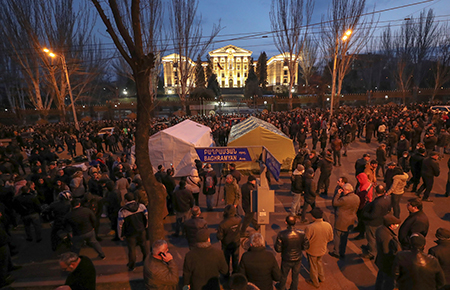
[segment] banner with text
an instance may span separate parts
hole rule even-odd
[[[280,173],[281,169],[281,163],[269,152],[271,151],[266,150],[266,159],[265,163],[268,169],[277,181],[279,180]]]
[[[211,163],[244,162],[250,162],[252,161],[251,157],[247,148],[237,147],[210,147],[206,148],[195,148],[200,160],[205,163]]]

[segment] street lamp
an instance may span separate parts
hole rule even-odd
[[[70,82],[69,77],[67,66],[65,58],[63,54],[59,55],[57,55],[50,51],[49,49],[45,48],[42,50],[49,55],[52,58],[59,56],[61,60],[63,67],[64,72],[65,74],[68,87],[69,94],[71,102],[72,110],[74,118],[75,127],[79,132],[80,130],[80,129],[78,121],[74,104],[71,86]]]
[[[331,98],[330,109],[330,125],[332,119],[333,113],[334,101],[336,90],[336,76],[337,72],[336,69],[338,52],[340,41],[339,37],[338,39],[337,37],[336,42],[335,51],[333,67],[332,84]],[[343,40],[341,41],[347,41],[351,35],[353,31],[349,29],[344,34],[341,39]]]

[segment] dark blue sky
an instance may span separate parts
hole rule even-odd
[[[261,51],[266,51],[269,57],[279,53],[273,43],[273,39],[270,33],[266,34],[268,38],[257,37],[235,40],[232,39],[255,33],[271,32],[271,28],[269,14],[271,4],[271,0],[199,0],[198,13],[202,13],[203,27],[203,35],[210,35],[212,26],[221,19],[221,24],[223,28],[210,50],[231,44],[253,51],[253,57],[257,58]],[[404,18],[418,15],[423,9],[433,8],[436,16],[436,20],[447,23],[450,18],[450,9],[449,0],[436,0],[426,3],[396,10],[380,13],[379,17],[378,30],[374,33],[375,37],[379,36],[382,29],[390,22],[394,30],[399,25]],[[367,10],[373,10],[375,5],[376,11],[424,1],[422,0],[367,0]],[[316,0],[313,14],[312,23],[319,23],[322,15],[327,13],[328,7],[331,3],[331,0]],[[96,29],[99,34],[106,35],[105,28],[99,19]],[[101,37],[107,43],[106,47],[111,47],[112,41],[108,38]],[[321,26],[317,26],[312,31],[318,31]],[[168,0],[162,1],[168,3]]]

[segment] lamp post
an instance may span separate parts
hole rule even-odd
[[[330,125],[333,113],[334,101],[336,90],[336,80],[337,70],[336,72],[337,60],[338,52],[340,40],[337,37],[336,42],[334,58],[333,66],[332,79],[332,88],[330,102]],[[342,37],[342,41],[344,41],[348,40],[352,33],[352,30],[348,29]]]
[[[64,55],[57,55],[52,52],[49,49],[45,48],[42,50],[49,55],[52,58],[59,56],[61,60],[68,87],[69,94],[71,102],[72,110],[74,119],[75,127],[79,132],[80,130],[80,129],[78,121],[74,104],[73,98],[69,76],[66,61]]]

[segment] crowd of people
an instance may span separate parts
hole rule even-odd
[[[287,229],[279,232],[274,247],[275,251],[281,253],[281,266],[277,263],[274,255],[265,249],[264,237],[256,232],[249,237],[249,248],[239,260],[242,237],[247,237],[250,224],[258,232],[259,226],[250,205],[251,192],[256,188],[257,178],[252,175],[245,177],[230,163],[226,173],[216,172],[210,164],[194,163],[190,175],[175,181],[173,168],[158,167],[155,178],[164,185],[168,194],[167,207],[169,213],[175,215],[174,238],[186,238],[190,249],[183,264],[183,285],[190,285],[190,289],[218,289],[223,281],[229,281],[232,289],[272,289],[274,280],[279,282],[278,288],[284,290],[289,272],[293,275],[290,289],[297,289],[303,251],[307,255],[310,272],[308,283],[318,288],[325,278],[322,257],[328,252],[327,244],[333,240],[334,248],[328,254],[344,261],[349,233],[355,231],[359,233],[356,239],[367,239],[367,245],[362,248],[361,258],[374,259],[379,271],[375,289],[437,289],[450,280],[450,260],[448,256],[450,231],[441,227],[436,234],[439,244],[428,252],[436,258],[423,253],[429,224],[421,202],[432,202],[430,197],[435,177],[440,175],[438,159],[443,158],[450,140],[448,115],[432,113],[427,105],[415,104],[408,107],[379,106],[367,108],[339,108],[331,118],[326,110],[314,109],[260,114],[256,115],[278,128],[298,145],[299,150],[292,164],[291,188],[292,198],[291,212],[286,218]],[[71,274],[65,283],[74,289],[95,287],[95,272],[92,280],[92,261],[78,254],[84,243],[95,249],[100,260],[106,257],[100,242],[99,229],[101,217],[109,218],[113,240],[126,240],[128,251],[128,271],[136,268],[136,247],[139,246],[145,259],[144,280],[148,289],[175,289],[178,285],[178,266],[174,263],[166,241],[158,240],[149,248],[146,242],[148,222],[147,206],[150,202],[143,186],[139,171],[131,156],[135,130],[135,120],[82,122],[80,132],[71,124],[51,124],[22,127],[0,127],[0,139],[10,139],[9,144],[0,144],[0,280],[5,286],[13,282],[10,272],[19,268],[10,261],[17,250],[11,238],[11,230],[17,227],[20,219],[24,227],[27,242],[42,242],[42,222],[52,221],[51,246],[54,251],[64,245],[70,248],[70,254],[61,256],[60,267]],[[355,181],[352,186],[348,176],[339,177],[334,193],[330,193],[330,177],[335,166],[341,166],[341,159],[351,153],[351,145],[358,137],[369,143],[376,139],[380,144],[373,159],[368,152],[355,162]],[[211,245],[207,221],[202,218],[199,200],[200,193],[206,195],[206,211],[214,209],[213,198],[224,176],[224,200],[223,221],[219,224],[216,235],[221,244],[221,250]],[[190,117],[195,121],[210,127],[217,146],[225,146],[232,125],[248,117],[243,115]],[[319,196],[332,198],[334,227],[324,220],[324,213],[314,202]],[[409,217],[401,223],[399,202],[411,185],[418,198],[408,200]],[[150,129],[151,135],[181,121],[185,118],[175,117],[167,119],[155,119]],[[98,134],[103,127],[115,127],[109,133]],[[304,232],[294,227],[298,223],[307,224]],[[71,158],[59,158],[66,149]],[[88,273],[91,278],[80,281],[79,277]],[[450,182],[447,182],[445,196],[450,194]],[[307,219],[309,207],[312,222]],[[395,231],[400,224],[398,239]],[[315,175],[318,170],[320,174],[316,182]]]

